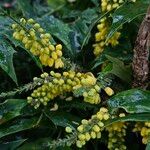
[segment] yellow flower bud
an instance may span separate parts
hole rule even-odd
[[[58,50],[56,52],[59,57],[63,56],[62,55],[62,51]]]
[[[60,44],[56,45],[56,50],[62,50],[62,46],[63,45]]]
[[[35,21],[31,18],[26,21],[30,24],[33,24]]]
[[[92,131],[91,134],[90,134],[92,139],[95,139],[96,137],[96,133]]]
[[[54,49],[56,48],[52,45],[49,45],[49,49],[52,51],[56,50]]]
[[[56,52],[52,52],[51,55],[54,60],[56,60],[58,57]]]
[[[83,132],[83,125],[81,125],[76,129],[80,132]]]
[[[108,114],[104,114],[103,118],[105,119],[103,120],[108,120],[109,119],[109,115]]]
[[[47,61],[48,66],[51,67],[52,67],[54,63],[54,59],[51,58],[50,57]]]
[[[88,97],[88,93],[86,92],[84,92],[83,95],[83,97]]]
[[[13,29],[17,28],[17,24],[12,24],[12,29]]]
[[[44,29],[42,28],[40,28],[39,27],[38,32],[43,33],[44,31]]]
[[[100,120],[104,119],[103,118],[103,114],[99,112],[96,114],[96,117]]]
[[[87,125],[88,124],[88,120],[84,119],[81,121],[82,124]]]
[[[84,141],[85,139],[85,135],[84,134],[80,134],[79,133],[78,138],[80,141]]]
[[[100,139],[101,137],[101,132],[100,132],[96,134],[97,139]]]
[[[107,87],[104,89],[108,96],[112,96],[114,93],[114,91],[109,87]]]
[[[92,138],[91,137],[89,133],[85,133],[85,140],[88,141]]]
[[[94,125],[93,127],[93,131],[97,132],[96,133],[100,132],[100,127],[98,125]]]
[[[81,149],[82,145],[81,141],[77,140],[76,145],[79,149],[80,147]]]
[[[55,68],[58,69],[56,68],[61,68],[65,65],[64,64],[60,58],[58,59],[56,59],[55,62]]]
[[[71,133],[72,132],[72,128],[68,127],[66,127],[65,130],[67,133]]]
[[[33,27],[36,29],[39,29],[40,28],[40,24],[36,23],[35,23]]]

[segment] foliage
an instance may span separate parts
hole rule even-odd
[[[133,50],[138,30],[148,7],[149,0],[81,0],[47,0],[43,1],[39,0],[2,0],[0,4],[0,61],[1,75],[0,79],[1,83],[0,96],[0,149],[7,150],[20,150],[35,149],[39,150],[46,149],[62,149],[66,150],[83,149],[97,149],[100,147],[111,150],[140,149],[146,148],[146,150],[150,149],[150,144],[149,140],[150,136],[150,97],[149,86],[147,90],[139,89],[132,89],[132,67]]]

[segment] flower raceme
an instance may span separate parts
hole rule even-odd
[[[43,73],[40,78],[35,77],[33,82],[37,82],[38,88],[34,90],[32,94],[27,98],[29,103],[35,107],[36,108],[37,108],[41,105],[39,104],[47,105],[47,103],[51,100],[52,100],[58,96],[64,95],[67,93],[76,91],[76,90],[84,88],[84,92],[83,90],[82,95],[84,97],[84,101],[92,104],[96,104],[100,103],[101,100],[100,95],[99,93],[101,89],[96,79],[92,73],[84,73],[76,72],[72,70],[69,70],[71,71],[60,73],[56,73],[53,71],[50,72],[50,74],[46,73]],[[110,97],[112,93],[113,95],[112,89],[111,91],[109,87],[109,91],[107,90],[106,92]],[[38,82],[42,80],[44,81],[42,82]]]
[[[133,128],[133,132],[140,132],[140,134],[142,137],[142,142],[143,144],[147,144],[149,142],[150,136],[150,122],[143,122],[145,123],[141,122],[137,122],[135,125],[134,130]]]
[[[123,122],[116,122],[118,123],[113,123],[113,124],[105,128],[107,129],[104,130],[108,131],[108,149],[111,150],[125,150],[128,148],[125,145],[125,140],[127,125],[127,123]],[[122,113],[122,114],[119,115],[119,117],[123,117],[126,115]]]
[[[92,118],[88,120],[84,119],[81,121],[81,125],[77,127],[77,132],[78,138],[77,136],[76,146],[80,148],[84,146],[86,143],[87,142],[91,139],[97,139],[95,138],[100,139],[101,137],[101,133],[104,129],[104,122],[110,118],[110,116],[107,109],[103,107],[101,108],[100,108],[99,112],[91,117]]]
[[[84,119],[82,120],[80,125],[77,128],[77,136],[76,145],[78,148],[82,148],[86,143],[87,142],[92,139],[100,139],[101,137],[101,135],[104,130],[108,132],[108,149],[111,150],[126,150],[125,141],[124,137],[126,136],[126,130],[127,126],[125,122],[117,122],[112,124],[108,126],[105,126],[106,121],[110,119],[114,118],[108,111],[108,109],[104,107],[101,107],[99,111],[88,120]],[[66,127],[65,131],[71,134],[73,131],[71,127]],[[125,115],[126,114],[122,113],[118,116],[120,117],[124,117]]]
[[[20,18],[20,24],[22,25],[16,24],[12,24],[12,29],[14,30],[13,37],[17,40],[21,41],[26,49],[28,49],[33,55],[38,56],[42,64],[42,65],[51,67],[53,66],[56,68],[61,68],[65,65],[64,64],[62,60],[62,45],[60,44],[54,45],[50,42],[51,36],[48,32],[47,34],[42,27],[32,19],[25,20],[23,17],[21,20]]]
[[[121,33],[119,32],[115,32],[115,33],[110,39],[106,41],[107,36],[109,31],[109,28],[111,24],[110,25],[110,20],[108,16],[102,18],[97,26],[98,31],[95,35],[95,42],[97,42],[93,45],[94,49],[94,52],[95,56],[99,56],[103,51],[106,46],[111,45],[113,47],[119,44],[118,38],[119,40]],[[102,13],[105,13],[113,10],[116,9],[126,1],[124,0],[102,0],[101,3],[101,9]],[[137,0],[131,0],[131,2],[135,2]]]

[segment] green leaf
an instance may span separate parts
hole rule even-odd
[[[3,34],[5,33],[6,35],[9,31],[10,33],[10,25],[12,22],[12,20],[8,17],[4,16],[0,16],[0,33]]]
[[[46,1],[48,2],[48,4],[51,8],[52,9],[54,10],[65,5],[66,4],[66,0],[56,0],[58,1],[51,0]]]
[[[65,127],[69,125],[72,125],[72,122],[78,121],[77,122],[81,120],[77,117],[71,114],[63,112],[45,112],[45,115],[57,126]]]
[[[129,90],[121,92],[109,99],[107,103],[109,107],[112,112],[116,111],[119,108],[121,108],[125,110],[126,112],[131,113],[141,113],[150,112],[150,91],[145,91],[138,89],[133,89]]]
[[[145,150],[150,150],[150,143],[148,143]]]
[[[6,41],[5,37],[0,36],[0,67],[11,77],[13,81],[17,84],[17,80],[13,64],[13,55],[15,52],[15,51],[8,41]]]
[[[80,45],[82,50],[83,46],[87,44],[89,39],[91,35],[90,29],[91,27],[91,23],[93,28],[94,25],[92,24],[96,22],[94,21],[98,21],[96,20],[100,18],[98,16],[97,9],[95,8],[89,8],[87,9],[81,13],[79,17],[77,19],[74,24],[71,24],[71,27],[76,28],[73,30],[76,30],[78,37],[79,38],[75,39],[79,41],[79,47]]]
[[[120,61],[119,59],[106,55],[106,57],[110,62],[111,60],[113,67],[112,65],[112,70],[107,72],[110,73],[111,73],[115,75],[124,81],[128,83],[131,83],[131,79],[132,75],[131,67],[129,66],[125,66],[123,61]]]
[[[22,50],[25,50],[26,51],[35,63],[41,70],[43,69],[42,65],[39,59],[35,56],[28,50],[24,47],[22,43],[16,40],[12,37],[12,33],[11,35],[6,34],[8,35],[6,35],[9,40],[13,43],[15,47],[19,47],[23,49],[21,49],[20,50],[24,49]]]
[[[28,17],[32,17],[36,15],[35,14],[33,10],[33,7],[31,5],[31,0],[24,0],[26,1],[22,0],[17,0],[17,5],[18,3],[19,7],[21,10],[24,16]]]
[[[29,141],[27,142],[16,150],[42,150],[42,149],[46,150],[46,146],[48,142],[49,144],[51,142],[51,138],[40,138],[40,139],[33,141]]]
[[[1,150],[16,150],[17,148],[18,147],[23,144],[26,140],[27,139],[20,139],[22,140],[13,141],[1,144],[0,145]]]
[[[108,126],[114,123],[119,122],[143,122],[150,121],[150,113],[140,113],[142,114],[138,113],[140,114],[130,114],[124,117],[115,118],[107,121],[105,122],[105,126]]]
[[[6,126],[1,125],[0,128],[0,138],[13,134],[18,132],[27,130],[33,128],[34,128],[34,127],[36,124],[38,119],[36,118],[32,118],[28,119],[16,120],[13,124],[9,125],[11,124],[4,125]]]
[[[9,99],[4,102],[0,104],[0,125],[16,117],[21,115],[21,112],[23,108],[27,105],[27,101],[22,99]]]
[[[110,28],[109,34],[108,35],[106,41],[113,36],[116,31],[122,27],[122,25],[128,22],[130,22],[136,18],[140,16],[145,14],[148,6],[147,3],[143,3],[143,0],[140,0],[135,3],[126,3],[119,8],[112,14],[113,22]]]

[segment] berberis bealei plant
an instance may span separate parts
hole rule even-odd
[[[89,150],[145,150],[150,150],[150,98],[149,65],[150,33],[150,0],[144,0],[43,0],[2,0],[0,3],[0,65],[1,69],[0,86],[0,150],[45,150],[49,149],[68,150],[74,150],[78,149]]]

